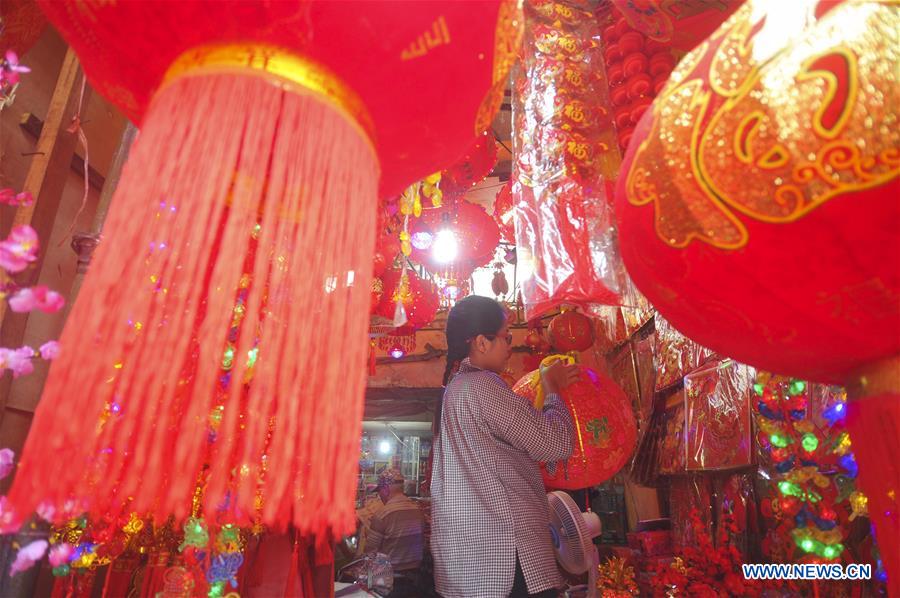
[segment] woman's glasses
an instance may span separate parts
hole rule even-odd
[[[508,333],[505,338],[507,344],[511,346],[513,341],[513,335],[510,333]],[[485,335],[485,337],[489,340],[494,341],[500,335]]]

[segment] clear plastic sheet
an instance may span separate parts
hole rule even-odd
[[[612,203],[613,191],[607,180],[616,174],[620,161],[612,122],[607,109],[607,89],[597,22],[585,3],[539,1],[527,3],[523,59],[514,80],[513,91],[514,154],[513,192],[519,265],[526,318],[530,320],[559,305],[619,304],[625,272],[618,255]]]
[[[725,360],[707,365],[685,376],[684,380],[685,398],[685,423],[686,469],[690,471],[723,470],[745,467],[752,463],[751,425],[751,397],[755,374],[753,369],[731,360]]]

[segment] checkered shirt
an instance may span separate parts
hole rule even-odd
[[[435,443],[432,485],[432,551],[434,556],[436,590],[446,598],[506,598],[512,589],[517,553],[530,594],[562,586],[562,581],[556,563],[549,531],[549,508],[537,461],[552,462],[569,458],[573,448],[573,422],[568,410],[556,394],[547,395],[543,412],[537,411],[528,400],[515,394],[496,374],[476,368],[466,359],[444,393],[440,431]]]

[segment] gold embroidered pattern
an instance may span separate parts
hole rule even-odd
[[[420,35],[406,48],[401,51],[401,61],[407,61],[424,56],[432,49],[442,45],[449,45],[451,41],[450,33],[444,16],[440,16],[435,21],[430,28]]]
[[[634,206],[654,203],[656,232],[664,242],[674,247],[686,247],[694,238],[722,249],[738,249],[748,242],[747,228],[737,215],[772,224],[796,221],[836,196],[884,185],[900,175],[900,132],[894,107],[900,104],[896,67],[900,58],[900,13],[894,5],[846,2],[826,13],[798,42],[774,51],[764,41],[775,38],[765,27],[776,26],[783,31],[801,31],[808,16],[802,10],[790,12],[799,22],[763,21],[764,14],[754,11],[756,2],[748,2],[720,29],[720,43],[696,51],[715,53],[709,58],[691,53],[679,67],[673,81],[655,105],[653,128],[638,148],[626,183],[629,200]]]

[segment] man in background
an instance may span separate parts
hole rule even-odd
[[[404,494],[404,479],[399,470],[389,468],[380,474],[378,482],[378,493],[385,507],[372,516],[366,542],[366,551],[386,554],[390,558],[395,577],[395,588],[392,597],[411,596],[416,595],[417,573],[423,557],[424,545],[424,516],[419,506]]]

